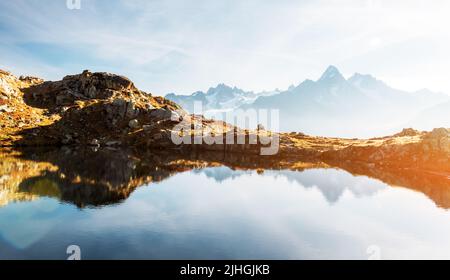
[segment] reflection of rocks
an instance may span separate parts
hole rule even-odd
[[[31,157],[38,161],[47,161],[59,167],[56,171],[44,171],[38,176],[25,179],[19,186],[19,191],[29,193],[34,195],[52,197],[73,203],[80,207],[105,205],[118,202],[128,197],[136,187],[155,181],[160,181],[174,173],[173,166],[164,164],[159,157],[153,157],[149,156],[149,160],[144,160],[134,157],[131,152],[127,151],[104,149],[67,149],[52,150],[36,153],[27,153],[23,158]]]
[[[353,164],[349,162],[335,162],[329,163],[356,175],[363,175],[380,180],[389,185],[401,187],[418,191],[426,195],[435,202],[437,206],[447,209],[450,209],[450,177],[446,174],[442,174],[405,168],[394,168],[382,167],[371,164]]]
[[[197,169],[204,169],[208,176],[212,176],[222,180],[231,175],[227,172],[216,173],[216,169],[206,168],[226,166],[230,168],[222,168],[217,170],[231,170],[244,173],[250,170],[255,170],[264,175],[264,170],[281,170],[274,173],[300,183],[306,187],[318,187],[330,202],[336,201],[347,188],[357,197],[374,193],[376,189],[367,189],[362,178],[360,185],[351,186],[345,183],[347,176],[336,178],[322,176],[323,180],[316,180],[322,175],[312,176],[316,173],[320,173],[322,168],[338,167],[356,175],[363,175],[378,179],[390,185],[405,187],[419,191],[427,195],[441,207],[450,208],[450,179],[446,176],[419,172],[414,170],[396,169],[369,164],[355,164],[343,161],[314,162],[295,162],[248,155],[231,154],[211,152],[140,151],[94,147],[90,148],[80,148],[4,150],[0,150],[0,204],[5,205],[9,202],[34,199],[40,196],[51,197],[74,204],[80,207],[105,205],[118,202],[126,198],[138,187],[153,182],[161,181],[177,173]]]
[[[174,174],[198,168],[215,167],[226,165],[234,169],[255,169],[288,166],[288,162],[278,161],[274,159],[265,159],[257,156],[233,154],[226,155],[222,153],[209,153],[162,151],[138,151],[109,148],[101,148],[93,146],[92,148],[71,148],[65,147],[58,149],[52,148],[44,149],[23,148],[20,152],[11,150],[3,150],[0,154],[4,160],[2,171],[3,194],[7,191],[16,197],[35,197],[42,196],[51,197],[72,203],[80,207],[105,205],[126,199],[135,188],[148,183],[161,181]],[[320,163],[308,163],[290,166],[298,171],[315,166],[321,166]],[[12,195],[7,196],[3,195],[6,204],[19,199],[12,199]],[[22,166],[16,173],[12,171],[12,166]]]
[[[0,206],[3,206],[13,202],[33,200],[37,198],[38,196],[25,192],[19,191],[20,185],[24,179],[40,175],[44,170],[54,170],[57,168],[49,163],[41,162],[37,162],[31,159],[29,160],[20,160],[15,157],[20,155],[20,153],[8,150],[7,152],[0,152]]]

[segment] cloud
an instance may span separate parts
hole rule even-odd
[[[386,77],[392,84],[410,88],[429,87],[450,92],[450,84],[444,79],[443,66],[449,62],[445,53],[423,59],[417,59],[420,54],[408,52],[396,47],[403,44],[406,49],[411,48],[405,42],[430,41],[446,48],[450,47],[448,25],[449,2],[443,1],[369,1],[287,1],[208,1],[204,0],[186,1],[144,1],[140,0],[123,1],[82,0],[81,10],[68,10],[64,0],[19,1],[0,1],[0,33],[2,40],[0,47],[13,57],[26,57],[31,59],[5,59],[6,55],[1,55],[2,67],[37,70],[34,74],[56,79],[56,70],[65,73],[90,68],[94,70],[112,71],[127,75],[146,90],[161,94],[173,91],[187,93],[197,90],[203,90],[212,85],[222,82],[252,90],[283,88],[307,78],[316,78],[329,63],[336,65],[349,75],[353,72],[371,73],[377,76]],[[61,63],[50,58],[41,60],[43,49],[20,49],[23,44],[46,46],[67,50],[67,64]],[[411,79],[402,77],[392,70],[411,73]],[[434,46],[428,46],[422,53],[433,51]],[[429,71],[432,64],[440,65],[435,71]],[[371,58],[381,56],[383,62],[378,62]],[[402,65],[408,65],[408,71],[402,71]],[[35,67],[26,66],[28,60]]]

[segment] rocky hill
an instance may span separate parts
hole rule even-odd
[[[170,123],[180,121],[183,117],[183,112],[178,105],[161,97],[154,97],[148,93],[138,90],[130,80],[121,76],[104,73],[93,73],[86,71],[78,75],[66,76],[60,81],[52,82],[30,77],[16,77],[3,70],[0,74],[0,120],[1,124],[0,135],[0,145],[5,146],[76,145],[115,145],[128,144],[140,136],[147,138],[149,144],[151,139],[142,135],[144,130],[154,136]]]

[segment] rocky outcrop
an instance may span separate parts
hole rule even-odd
[[[450,129],[444,128],[438,128],[431,131],[432,132],[426,134],[424,138],[423,148],[424,152],[438,153],[442,153],[448,155],[450,158]]]
[[[416,136],[421,134],[421,132],[412,128],[405,128],[399,133],[392,135],[395,137],[399,137],[412,136],[410,137]]]
[[[152,127],[152,133],[161,131],[181,120],[181,116],[185,114],[178,105],[161,97],[154,97],[150,94],[137,89],[131,81],[125,77],[107,73],[93,73],[85,70],[82,74],[65,76],[61,81],[47,82],[31,77],[24,77],[18,78],[6,72],[2,72],[1,85],[1,94],[8,97],[0,104],[0,117],[3,121],[0,133],[0,146],[31,146],[54,145],[90,145],[95,140],[100,146],[109,143],[120,143],[131,145],[140,137],[145,138],[147,131],[143,133],[142,126]],[[21,126],[20,121],[26,124]]]
[[[136,89],[132,82],[128,79],[124,77],[107,73],[92,73],[86,70],[82,74],[66,76],[61,81],[53,82],[45,82],[28,90],[29,93],[27,102],[36,106],[46,107],[69,106],[73,104],[78,100],[84,100],[107,99],[116,96],[126,97],[130,99],[139,96],[140,91]]]
[[[344,161],[363,162],[381,166],[400,167],[414,169],[429,170],[433,170],[441,172],[450,172],[450,136],[449,129],[443,128],[439,128],[429,132],[425,132],[403,133],[399,136],[385,137],[380,139],[372,140],[372,142],[355,141],[347,147],[337,150],[330,150],[323,153],[322,158],[329,159],[336,161]]]

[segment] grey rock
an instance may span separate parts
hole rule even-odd
[[[143,125],[143,130],[147,132],[151,131],[155,126],[156,125]]]
[[[120,141],[109,141],[104,144],[107,146],[119,146],[123,143]]]
[[[110,112],[108,112],[110,116],[111,115],[112,116],[116,114],[121,118],[124,118],[127,112],[127,101],[123,99],[115,99],[112,104],[114,108],[111,108]]]
[[[170,120],[175,122],[179,122],[183,120],[183,118],[180,114],[176,112],[171,111],[170,110],[171,114]]]
[[[96,139],[94,139],[90,141],[89,144],[91,146],[99,147],[100,145],[100,141]]]
[[[136,119],[132,119],[134,120],[130,120],[128,124],[129,127],[135,129],[139,127],[139,121]]]
[[[66,99],[66,95],[61,94],[57,94],[55,99],[56,105],[63,105],[65,103]]]
[[[160,120],[165,119],[170,119],[171,115],[171,112],[165,109],[156,109],[151,111],[150,116]]]
[[[132,102],[128,102],[126,106],[126,112],[125,114],[127,118],[133,118],[137,117],[137,116],[139,112],[135,107],[135,106],[134,102],[130,101]]]
[[[115,106],[120,107],[125,106],[127,102],[126,100],[122,99],[115,99],[112,104]]]

